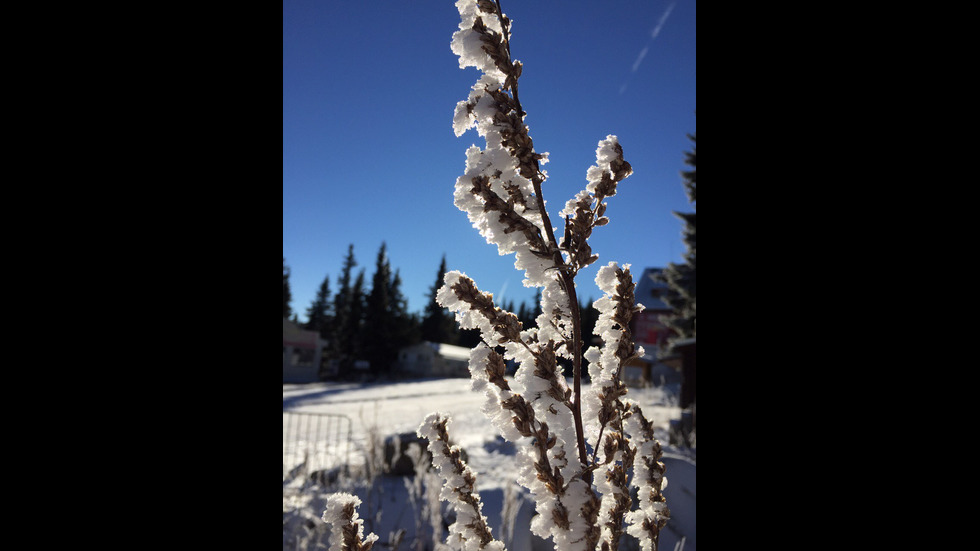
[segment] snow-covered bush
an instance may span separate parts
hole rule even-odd
[[[552,541],[558,551],[615,551],[624,532],[637,538],[643,551],[656,550],[659,533],[670,517],[662,492],[666,484],[661,447],[637,403],[629,398],[621,376],[626,365],[644,352],[634,346],[628,323],[643,308],[634,301],[634,285],[628,265],[608,264],[597,271],[596,282],[605,295],[593,304],[601,315],[594,331],[603,343],[584,352],[592,382],[590,392],[582,393],[583,338],[575,287],[576,274],[597,259],[587,242],[594,228],[607,224],[605,199],[615,196],[617,185],[633,172],[615,135],[599,141],[595,164],[586,172],[587,187],[566,203],[560,214],[564,219],[564,236],[557,240],[541,192],[547,155],[535,152],[517,90],[523,66],[510,56],[510,20],[502,13],[499,3],[491,0],[457,0],[461,21],[450,45],[462,68],[474,66],[482,73],[466,100],[457,104],[452,124],[457,137],[473,127],[485,139],[486,148],[471,146],[466,152],[465,173],[456,180],[454,200],[476,229],[503,254],[515,254],[515,268],[524,271],[524,285],[541,288],[541,313],[534,328],[524,328],[515,314],[503,310],[469,278],[457,271],[447,272],[436,297],[440,305],[454,311],[461,328],[480,330],[483,342],[471,351],[469,366],[474,389],[487,395],[483,411],[504,438],[518,445],[519,481],[533,496],[537,513],[530,527],[534,534]],[[432,413],[417,430],[429,443],[429,451],[445,485],[440,496],[454,507],[457,519],[446,543],[458,551],[503,550],[505,546],[491,535],[475,485],[475,476],[449,441],[447,416]],[[324,516],[346,549],[364,549],[360,527],[349,496],[339,495]],[[572,388],[561,374],[559,357],[573,361]],[[520,365],[512,380],[505,379],[505,361],[515,361]],[[637,488],[638,507],[633,507],[630,486]]]

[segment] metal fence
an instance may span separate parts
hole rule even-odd
[[[350,456],[352,432],[352,422],[350,418],[341,414],[291,412],[283,411],[283,480],[288,476],[301,470],[308,474],[318,471],[327,471],[337,468],[346,468]]]

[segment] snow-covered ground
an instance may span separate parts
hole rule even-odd
[[[283,411],[290,412],[342,414],[350,418],[352,426],[352,463],[363,463],[363,454],[372,447],[372,438],[415,432],[422,420],[431,412],[441,412],[451,417],[450,437],[467,452],[469,465],[477,474],[477,486],[484,504],[484,512],[497,534],[501,527],[503,510],[509,507],[509,541],[505,541],[510,551],[528,551],[540,549],[543,542],[530,535],[527,525],[533,512],[533,505],[515,485],[514,447],[497,436],[495,430],[481,412],[485,396],[472,390],[469,379],[455,378],[408,381],[385,384],[323,383],[283,385]],[[667,429],[671,420],[680,418],[680,408],[676,406],[675,394],[661,387],[630,390],[629,397],[639,402],[644,412],[658,426],[657,437],[664,444],[667,484],[664,494],[673,517],[661,535],[660,550],[673,551],[683,539],[683,551],[696,551],[696,458],[691,450],[668,446]],[[387,532],[402,527],[414,535],[415,522],[411,513],[406,513],[411,496],[411,483],[396,477],[385,477],[395,479],[382,482],[380,491],[392,505],[383,510],[380,516],[371,519],[375,531],[382,538],[376,546],[387,542]],[[287,509],[304,508],[307,528],[314,524],[316,533],[322,532],[322,527],[315,526],[323,509],[322,496],[288,496],[284,481],[284,549],[307,548],[297,545],[295,539],[287,540]],[[399,549],[414,549],[406,538]]]

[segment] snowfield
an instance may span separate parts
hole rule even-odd
[[[516,485],[515,449],[513,444],[502,440],[481,411],[486,397],[474,391],[468,378],[418,380],[383,384],[334,383],[283,384],[283,411],[290,412],[342,414],[351,420],[351,465],[363,465],[367,454],[378,449],[377,439],[399,434],[414,433],[428,413],[439,412],[451,417],[450,436],[467,453],[469,466],[477,473],[477,488],[494,535],[504,541],[510,551],[534,551],[553,548],[551,544],[531,535],[529,527],[534,505],[526,491]],[[664,493],[672,518],[661,534],[660,550],[696,551],[696,454],[693,449],[670,447],[667,430],[671,420],[679,419],[681,411],[669,386],[630,390],[628,397],[636,400],[658,428],[657,435],[664,448],[667,484]],[[360,516],[366,519],[365,531],[372,530],[381,537],[374,548],[387,549],[389,533],[402,529],[407,531],[399,550],[433,549],[432,530],[418,519],[419,497],[412,494],[413,477],[383,476],[377,479],[372,493],[349,482],[341,489],[361,496],[368,503],[361,506]],[[325,494],[319,494],[301,479],[286,481],[287,461],[284,448],[284,550],[325,548],[326,524],[320,519],[325,505]],[[622,549],[638,549],[633,538],[624,535]]]

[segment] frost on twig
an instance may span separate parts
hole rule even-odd
[[[660,460],[662,456],[661,446],[654,436],[653,425],[644,417],[640,408],[637,404],[631,402],[625,416],[625,425],[631,439],[636,443],[637,455],[638,459],[634,467],[634,485],[638,490],[639,506],[637,510],[627,514],[626,519],[628,525],[627,532],[640,540],[642,551],[657,551],[659,533],[669,519],[670,514],[662,492],[666,487],[665,466]]]
[[[492,294],[480,291],[475,282],[457,270],[446,273],[435,300],[454,313],[461,329],[479,329],[482,342],[471,351],[469,363],[473,389],[486,395],[483,412],[504,439],[517,443],[518,482],[530,491],[537,513],[531,523],[532,533],[552,541],[557,551],[616,551],[623,531],[638,538],[645,551],[653,551],[669,515],[661,492],[665,483],[659,444],[638,406],[627,399],[622,370],[644,352],[635,346],[629,327],[632,316],[643,308],[635,303],[634,286],[628,265],[607,264],[598,271],[596,282],[605,295],[593,304],[601,314],[594,330],[603,343],[585,352],[593,385],[582,392],[583,336],[574,279],[579,271],[599,259],[588,243],[594,228],[608,224],[606,199],[616,195],[618,184],[633,172],[616,137],[609,134],[596,148],[596,164],[586,172],[587,187],[564,204],[564,235],[557,241],[542,195],[547,155],[535,152],[518,92],[523,65],[511,57],[511,23],[495,0],[456,0],[461,22],[450,43],[461,68],[475,67],[482,73],[465,99],[456,105],[452,128],[458,137],[473,127],[485,141],[485,149],[474,144],[466,150],[465,171],[455,182],[454,203],[500,255],[515,254],[514,267],[524,272],[524,286],[541,288],[541,314],[535,319],[536,327],[524,327],[517,316],[494,305]],[[493,538],[476,491],[474,474],[459,456],[459,449],[449,445],[448,419],[432,413],[420,427],[417,433],[428,439],[433,461],[445,481],[441,497],[453,505],[458,515],[446,543],[464,551],[503,550],[503,544]],[[562,358],[572,360],[573,375],[570,387],[557,361]],[[631,512],[630,484],[639,488],[639,508]],[[507,363],[518,365],[512,379],[505,376]]]
[[[463,461],[459,446],[450,446],[447,426],[450,418],[434,412],[423,421],[417,432],[419,436],[428,440],[428,448],[434,464],[444,481],[441,498],[452,505],[456,513],[456,521],[448,527],[450,532],[447,542],[450,546],[467,551],[505,551],[503,543],[494,539],[486,518],[482,513],[482,504],[475,488],[475,474]]]
[[[503,355],[484,343],[472,350],[469,364],[474,389],[488,396],[483,411],[504,438],[516,442],[523,441],[518,454],[519,483],[527,488],[535,500],[538,514],[532,523],[532,532],[543,538],[553,538],[560,549],[591,549],[597,536],[594,526],[599,507],[597,498],[583,477],[587,471],[576,455],[576,436],[572,416],[571,393],[558,366],[554,341],[541,342],[539,332],[535,330],[524,331],[513,315],[493,306],[491,295],[479,291],[471,280],[459,272],[448,272],[437,298],[440,304],[457,312],[457,319],[463,328],[479,328],[485,342],[504,347]],[[517,361],[521,366],[513,381],[514,387],[504,377],[506,360]]]
[[[521,63],[511,61],[508,41],[509,21],[499,13],[495,4],[484,0],[459,0],[456,4],[461,16],[459,30],[453,35],[452,50],[459,58],[460,68],[475,67],[483,73],[472,89],[468,99],[457,104],[453,125],[457,137],[473,126],[486,141],[486,150],[472,145],[466,152],[466,170],[456,181],[455,204],[490,243],[497,245],[499,254],[515,253],[515,268],[525,271],[525,286],[542,286],[555,277],[549,271],[557,266],[560,259],[540,193],[540,185],[546,177],[539,167],[548,155],[535,153],[517,96],[517,80],[521,73]]]
[[[584,355],[589,362],[589,372],[593,388],[585,395],[583,416],[598,422],[590,425],[590,436],[594,439],[596,451],[604,444],[600,440],[604,429],[611,422],[620,422],[615,418],[623,406],[619,401],[627,392],[622,376],[623,369],[629,362],[643,355],[644,349],[635,347],[630,329],[630,323],[634,314],[642,311],[643,306],[635,304],[634,287],[628,264],[622,267],[613,262],[599,269],[596,278],[596,284],[605,295],[593,303],[599,314],[594,333],[602,339],[602,347],[590,347]],[[614,430],[622,430],[622,426],[614,426]]]
[[[465,172],[456,181],[455,202],[488,243],[496,245],[500,254],[515,253],[515,267],[525,271],[524,285],[542,287],[541,315],[536,319],[537,328],[523,328],[515,316],[494,306],[492,294],[480,292],[471,280],[459,272],[448,272],[436,300],[455,313],[461,328],[479,328],[483,343],[471,351],[470,365],[474,389],[488,396],[483,410],[502,436],[510,440],[531,439],[519,452],[520,482],[532,492],[538,513],[531,527],[536,535],[553,538],[556,549],[616,549],[631,502],[627,483],[637,452],[623,428],[626,388],[620,377],[623,367],[644,351],[635,349],[629,329],[630,317],[642,307],[635,306],[631,272],[612,263],[599,271],[598,284],[607,295],[595,303],[601,314],[596,333],[603,339],[603,346],[587,351],[594,387],[584,397],[580,391],[582,336],[574,280],[579,270],[598,260],[588,243],[594,228],[608,223],[606,198],[615,196],[618,184],[633,172],[615,135],[598,142],[595,165],[587,171],[587,188],[567,202],[563,211],[565,230],[560,244],[555,238],[540,188],[547,175],[539,168],[548,156],[535,153],[517,91],[523,65],[510,59],[510,20],[501,12],[499,2],[487,0],[457,0],[461,23],[451,42],[461,67],[476,67],[482,73],[466,100],[457,104],[452,126],[458,136],[473,127],[486,140],[486,149],[473,145],[467,151]],[[556,360],[562,357],[574,360],[574,390],[565,382]],[[505,360],[519,364],[512,382],[503,378]],[[594,471],[600,475],[594,486],[603,495],[601,501],[592,486]],[[587,455],[586,434],[590,436],[593,454]]]
[[[591,264],[599,258],[593,253],[588,241],[594,227],[606,225],[610,220],[605,216],[607,204],[604,200],[615,195],[618,183],[633,173],[631,165],[623,159],[623,152],[616,136],[610,135],[605,139],[600,141],[596,151],[596,163],[587,172],[587,187],[567,202],[561,214],[565,219],[565,230],[560,248],[565,252],[575,272]]]
[[[379,537],[371,532],[366,538],[363,534],[363,520],[358,517],[357,508],[361,502],[359,498],[347,493],[338,493],[329,495],[326,508],[321,519],[331,526],[330,541],[330,551],[370,551]]]
[[[605,295],[593,304],[600,313],[594,333],[602,339],[602,348],[592,347],[586,352],[592,385],[584,400],[583,417],[589,421],[587,433],[594,444],[593,461],[597,466],[599,475],[596,484],[602,496],[599,520],[601,529],[602,549],[617,550],[625,514],[629,511],[632,503],[627,482],[637,451],[624,432],[623,418],[626,407],[622,399],[628,393],[621,377],[623,369],[629,362],[643,353],[642,348],[635,348],[629,327],[633,315],[642,310],[642,305],[635,305],[633,280],[628,265],[621,267],[612,262],[598,270],[595,282]]]

